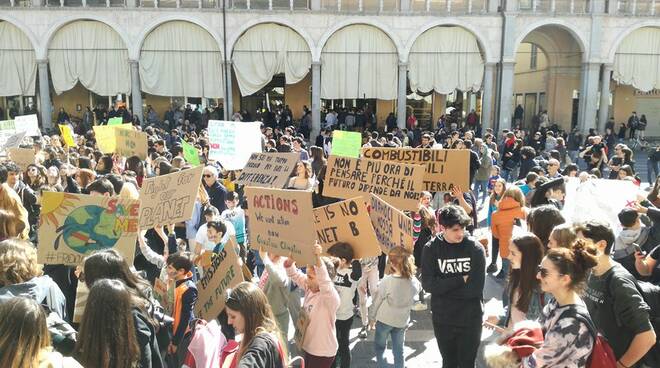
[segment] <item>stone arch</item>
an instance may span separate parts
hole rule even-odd
[[[375,28],[387,35],[394,45],[398,55],[399,60],[403,60],[402,56],[403,56],[402,52],[403,48],[400,39],[384,25],[376,20],[359,18],[357,19],[349,19],[334,25],[324,33],[317,44],[316,48],[312,54],[312,62],[319,62],[322,51],[330,37],[340,30],[352,25],[367,25]]]
[[[419,37],[426,32],[436,27],[443,26],[455,26],[463,28],[470,32],[476,39],[481,51],[484,62],[497,62],[493,55],[492,50],[487,46],[488,44],[485,37],[477,28],[462,20],[449,18],[450,19],[442,19],[433,21],[416,30],[408,40],[403,50],[402,61],[408,61],[411,49]]]
[[[119,35],[129,53],[130,58],[130,48],[131,43],[127,33],[114,22],[105,18],[94,15],[90,15],[88,16],[82,16],[68,17],[60,20],[49,28],[46,34],[44,47],[39,51],[43,52],[43,55],[37,55],[37,59],[45,58],[47,57],[49,48],[53,38],[58,31],[67,25],[79,21],[94,21],[102,23],[106,25]]]
[[[618,34],[613,43],[607,55],[607,59],[610,64],[614,62],[615,55],[619,47],[625,38],[634,32],[638,30],[643,28],[650,27],[660,28],[660,20],[648,20],[642,22],[636,23],[625,29]]]
[[[227,51],[228,55],[232,55],[234,48],[240,37],[252,28],[258,25],[272,23],[287,27],[295,32],[305,40],[312,55],[312,59],[314,56],[315,44],[309,34],[302,28],[296,25],[292,22],[286,19],[268,16],[256,19],[244,23],[232,36],[228,41],[227,46]]]

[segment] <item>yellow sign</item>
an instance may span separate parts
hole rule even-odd
[[[61,132],[64,143],[69,147],[75,147],[77,146],[75,142],[71,128],[67,125],[59,125],[59,128]]]

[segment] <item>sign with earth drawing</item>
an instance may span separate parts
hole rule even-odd
[[[57,192],[43,192],[41,214],[39,224],[39,234],[38,263],[46,264],[80,265],[86,256],[98,250],[114,249],[124,256],[130,265],[133,261],[138,232],[139,208],[139,201],[126,199],[117,197],[95,196]]]

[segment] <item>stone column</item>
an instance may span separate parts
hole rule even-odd
[[[598,91],[600,64],[598,63],[583,63],[582,68],[579,109],[578,116],[578,125],[582,132],[586,133],[591,128],[596,128],[596,100]]]
[[[136,60],[129,60],[130,67],[131,71],[131,102],[134,116],[135,114],[139,119],[143,127],[147,125],[144,115],[143,110],[143,104],[141,92],[139,70],[139,62]]]
[[[406,127],[406,106],[407,92],[407,69],[408,63],[403,62],[399,62],[398,77],[397,104],[397,126],[402,129]]]
[[[314,142],[321,129],[321,114],[320,110],[321,100],[321,61],[315,61],[311,63],[312,71],[312,99],[311,103],[312,123],[310,134],[310,141]]]
[[[230,121],[234,113],[233,109],[233,105],[232,78],[232,61],[228,59],[225,63],[225,79],[224,77],[226,87],[224,91],[225,95],[224,102],[225,120]]]
[[[52,120],[52,107],[50,95],[48,68],[48,59],[37,60],[39,84],[39,90],[41,109],[41,122],[43,130],[47,131],[53,127]]]
[[[602,73],[600,83],[600,103],[598,113],[598,131],[602,133],[605,131],[605,126],[607,122],[609,117],[610,87],[611,74],[612,70],[612,65],[608,64],[603,64]]]
[[[511,129],[512,125],[512,107],[514,72],[515,62],[505,62],[502,63],[500,72],[502,73],[501,88],[501,93],[499,97],[500,101],[500,111],[499,122],[495,122],[494,126],[499,130],[497,133],[501,132],[504,129]]]
[[[482,129],[485,131],[486,128],[493,128],[494,126],[491,114],[492,114],[493,86],[493,77],[494,73],[495,65],[494,63],[486,63],[484,70],[484,78],[482,86],[482,104],[481,119]]]

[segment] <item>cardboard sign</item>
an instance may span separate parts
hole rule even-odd
[[[109,119],[107,123],[108,126],[120,125],[123,124],[123,118],[121,117],[116,117]]]
[[[286,186],[290,176],[300,158],[300,154],[292,152],[293,153],[253,153],[236,181],[237,184],[257,187],[278,188],[283,188]]]
[[[77,284],[75,300],[74,308],[73,323],[80,323],[84,314],[84,309],[85,309],[89,294],[89,290],[84,282],[80,281]]]
[[[225,307],[226,299],[226,289],[234,287],[243,281],[241,266],[239,259],[235,251],[237,246],[233,239],[230,238],[223,250],[218,254],[213,254],[212,262],[210,267],[204,269],[203,277],[197,282],[198,298],[194,311],[196,316],[205,320],[210,321],[216,318]]]
[[[55,192],[44,192],[42,196],[39,230],[38,264],[49,264],[80,265],[86,256],[97,250],[115,249],[124,256],[128,263],[132,264],[134,256],[138,231],[139,201],[116,197],[96,196]]]
[[[326,253],[328,248],[338,242],[348,242],[353,248],[355,259],[378,256],[382,253],[373,228],[363,196],[350,199],[314,209],[314,219],[317,237],[320,244]]]
[[[23,139],[26,135],[26,132],[22,131],[24,132],[19,132],[8,137],[6,141],[0,150],[0,152],[5,151],[6,151],[11,148],[18,148]]]
[[[191,219],[195,202],[199,188],[204,167],[198,165],[197,167],[161,176],[144,179],[142,187],[140,191],[140,208],[139,225],[140,229],[148,229],[158,225],[173,224]]]
[[[94,126],[93,128],[95,135],[97,145],[102,153],[106,154],[110,154],[115,153],[116,147],[116,136],[115,129],[123,129],[132,130],[132,124],[121,124],[123,125],[107,126]]]
[[[425,149],[389,148],[362,148],[362,157],[368,159],[381,160],[389,162],[399,162],[425,165],[424,190],[431,192],[448,192],[452,190],[454,186],[459,186],[464,191],[469,190],[469,177],[470,155],[468,150]]]
[[[358,132],[353,132],[338,130],[332,132],[332,143],[331,154],[337,156],[342,156],[346,157],[359,158],[360,153],[360,149],[362,145],[362,134]]]
[[[32,115],[16,116],[14,120],[17,131],[22,131],[26,132],[27,136],[41,136],[41,132],[39,128],[37,114],[30,114]]]
[[[253,152],[262,152],[262,146],[260,126],[261,122],[237,122],[210,120],[208,125],[209,143],[209,159],[218,160],[225,170],[239,170],[244,168]]]
[[[9,148],[8,152],[10,159],[23,170],[27,169],[27,166],[35,163],[35,154],[34,149],[30,148]]]
[[[198,150],[194,146],[183,140],[181,140],[184,158],[187,162],[194,166],[197,166],[201,164]]]
[[[424,166],[418,165],[343,157],[330,156],[327,165],[327,176],[323,192],[325,196],[340,198],[349,198],[361,195],[366,197],[371,193],[377,194],[389,203],[402,210],[417,210],[420,195],[423,188]]]
[[[154,284],[153,290],[155,299],[158,301],[163,308],[165,313],[166,314],[171,316],[174,302],[174,287],[170,287],[168,283],[156,277]]]
[[[315,256],[313,252],[313,246],[316,240],[316,232],[310,221],[313,217],[313,210],[311,192],[307,191],[272,189],[246,187],[245,192],[249,207],[250,215],[249,228],[251,247],[257,250],[261,248],[270,253],[293,258],[299,265],[311,264],[315,263]]]
[[[371,193],[370,200],[369,213],[376,237],[380,243],[382,251],[387,254],[392,247],[400,246],[412,251],[414,246],[413,241],[413,220],[402,212],[393,207],[376,195]]]
[[[59,125],[59,128],[61,132],[63,140],[67,147],[75,147],[77,146],[74,139],[72,130],[71,129],[68,125]]]
[[[147,158],[148,144],[148,134],[134,130],[120,129],[115,129],[116,143],[116,147],[115,151],[116,153],[125,157],[137,156],[144,161]]]

